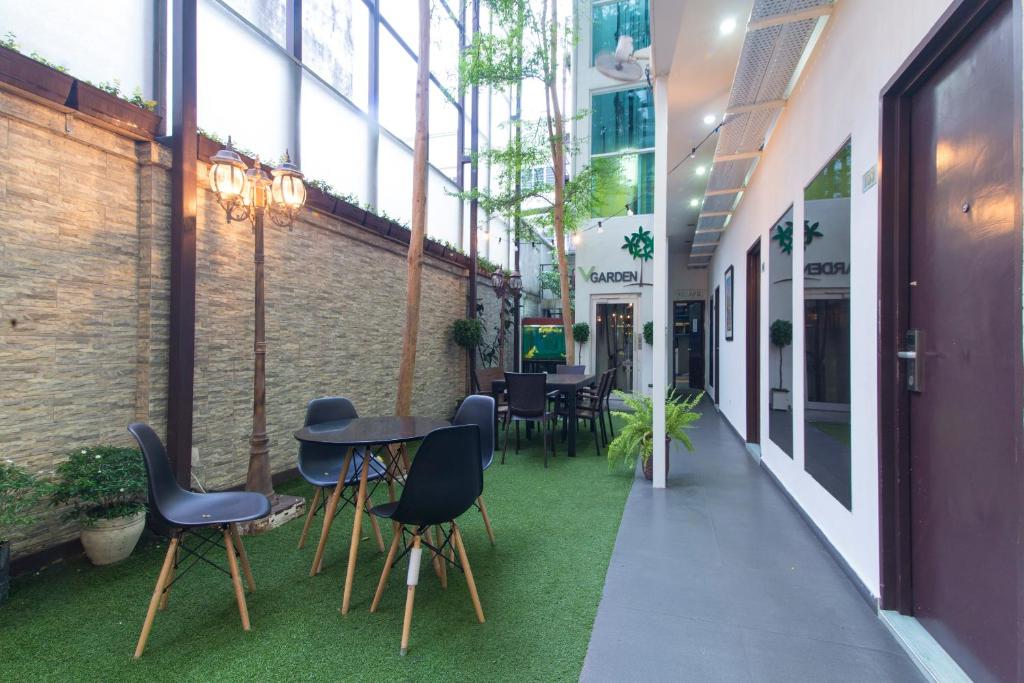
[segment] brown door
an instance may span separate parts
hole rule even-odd
[[[714,392],[714,403],[719,404],[720,391],[719,378],[719,347],[720,325],[719,311],[720,293],[720,288],[716,287],[714,293],[712,308],[713,342],[712,358],[713,360],[713,372],[712,372]]]
[[[909,391],[911,582],[914,614],[975,681],[1018,681],[1019,635],[1018,523],[1022,488],[1015,462],[1019,454],[1015,440],[1021,419],[1016,379],[1022,348],[1020,323],[1021,293],[1016,285],[1021,256],[1017,234],[1015,128],[1021,125],[1015,114],[1015,93],[1021,74],[1014,71],[1011,2],[1004,2],[914,94],[910,101],[910,177],[909,270],[907,277],[908,327],[919,332],[920,391]]]
[[[760,282],[761,276],[760,239],[747,252],[746,277],[746,411],[747,419],[746,442],[760,444],[760,316]]]

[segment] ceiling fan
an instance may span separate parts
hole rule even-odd
[[[624,82],[636,82],[646,77],[649,86],[651,85],[649,67],[646,63],[650,58],[650,47],[634,51],[634,42],[632,36],[623,35],[618,38],[616,49],[612,52],[606,51],[599,53],[595,59],[595,65],[598,71],[612,79]]]

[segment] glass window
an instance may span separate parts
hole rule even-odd
[[[419,37],[419,3],[414,0],[378,0],[381,16],[395,31],[414,53],[418,51]],[[381,32],[382,36],[388,30],[382,26]],[[436,14],[441,9],[439,8],[431,14]]]
[[[438,80],[453,96],[457,96],[458,82],[459,47],[459,27],[446,10],[435,2],[431,25],[431,41],[430,70]]]
[[[620,35],[629,35],[633,37],[635,50],[650,46],[650,22],[648,0],[619,0],[611,2],[595,2],[593,9],[592,36],[592,56],[596,57],[600,52],[615,50]]]
[[[430,170],[428,177],[428,197],[427,208],[428,212],[427,233],[431,238],[447,241],[453,244],[457,243],[459,238],[459,214],[460,200],[448,193],[457,191],[457,186],[449,180],[434,170]],[[406,212],[411,214],[411,190],[407,202],[408,206]]]
[[[365,112],[368,107],[369,55],[369,12],[362,0],[303,0],[302,6],[303,44],[303,63]]]
[[[852,504],[851,473],[850,375],[850,248],[851,147],[848,141],[805,189],[803,238],[804,252],[805,435],[805,470],[849,510]]]
[[[282,47],[287,46],[287,37],[286,0],[223,0],[227,5]]]
[[[655,127],[652,93],[647,87],[629,90],[594,95],[592,99],[591,122],[591,153],[596,154],[653,148]]]
[[[458,112],[456,108],[435,84],[429,83],[429,162],[450,178],[456,178],[458,146],[457,144]]]
[[[654,152],[638,154],[627,154],[594,158],[591,163],[598,186],[597,194],[599,201],[593,212],[593,217],[604,217],[624,214],[624,207],[628,205],[634,214],[653,214],[654,168]]]
[[[793,239],[793,208],[791,207],[771,228],[769,239],[768,267],[769,275],[769,305],[768,336],[770,344],[769,371],[769,438],[789,456],[793,458],[793,414],[792,410],[793,360],[792,354],[793,326],[792,252],[796,244]]]
[[[413,162],[412,152],[386,135],[381,135],[379,139],[377,180],[378,184],[377,206],[393,219],[407,224],[411,221]]]
[[[380,34],[380,88],[379,119],[382,126],[411,147],[414,141],[416,113],[415,109],[416,76],[417,68],[416,63],[388,32],[382,30]]]
[[[254,152],[267,162],[276,162],[290,143],[291,100],[291,62],[281,50],[266,39],[255,34],[213,0],[202,0],[198,5],[198,93],[197,114],[199,127],[224,139],[231,135],[239,148]],[[255,106],[247,93],[259,93],[259,106]],[[237,60],[244,56],[243,65]]]
[[[322,180],[331,185],[338,195],[355,195],[362,204],[367,197],[368,171],[367,165],[368,129],[365,119],[351,106],[313,77],[304,74],[300,126],[302,157],[302,169],[308,180]]]

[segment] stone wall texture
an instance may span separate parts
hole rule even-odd
[[[98,444],[134,445],[124,428],[133,420],[145,420],[165,435],[169,296],[170,150],[155,143],[134,141],[65,113],[0,90],[0,459],[9,459],[35,472],[49,473],[75,448]],[[274,471],[294,467],[297,448],[291,432],[302,424],[306,402],[321,395],[346,395],[364,415],[393,412],[406,294],[406,247],[324,214],[306,209],[292,227],[266,226],[267,375],[268,430]],[[201,163],[197,237],[196,353],[193,445],[195,478],[206,490],[236,486],[245,480],[252,407],[253,297],[253,232],[248,222],[229,222],[206,187],[205,168]],[[468,384],[466,355],[450,341],[450,323],[465,316],[468,282],[466,270],[428,255],[425,261],[414,401],[415,414],[450,417]],[[40,522],[15,534],[15,555],[24,555],[75,537],[78,529],[62,521],[58,510],[40,510]],[[496,326],[494,291],[481,279],[479,296],[485,303],[488,331]]]

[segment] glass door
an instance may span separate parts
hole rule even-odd
[[[699,301],[682,302],[677,300],[673,306],[673,376],[676,390],[684,395],[704,388],[703,327],[703,302]]]
[[[594,371],[599,374],[614,367],[615,371],[613,388],[626,392],[634,392],[634,378],[636,373],[634,348],[636,336],[636,321],[634,301],[624,298],[611,300],[606,299],[595,301]]]

